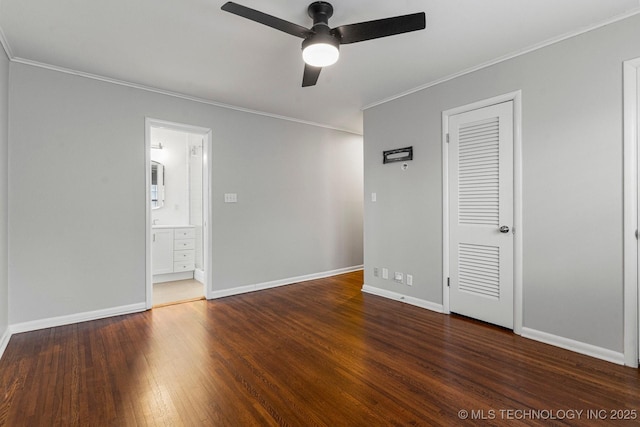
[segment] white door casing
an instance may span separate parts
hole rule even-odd
[[[513,329],[513,217],[513,102],[510,101],[454,115],[449,117],[449,151],[450,165],[449,174],[450,298],[450,311]]]
[[[623,305],[624,320],[623,335],[624,361],[625,365],[638,368],[639,364],[640,347],[640,304],[639,279],[640,251],[638,247],[639,242],[636,233],[639,227],[639,195],[640,187],[638,169],[640,163],[639,136],[640,114],[640,57],[623,63],[624,111],[624,219],[623,227],[624,267],[624,300]]]
[[[146,260],[145,264],[146,278],[146,309],[152,309],[152,278],[153,274],[152,267],[152,256],[153,236],[151,218],[150,178],[151,174],[151,143],[150,136],[152,127],[166,128],[187,133],[202,135],[203,139],[203,158],[202,162],[203,172],[203,245],[204,269],[204,296],[210,300],[213,291],[212,276],[212,262],[211,258],[212,248],[211,228],[212,224],[212,178],[213,174],[211,162],[212,150],[212,129],[203,127],[150,118],[146,117],[145,122],[145,165],[146,223]]]

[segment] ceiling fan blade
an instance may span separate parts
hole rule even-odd
[[[322,67],[316,67],[305,64],[304,72],[303,76],[302,87],[314,86],[316,83],[320,74]]]
[[[313,33],[311,30],[301,26],[261,12],[238,4],[233,2],[227,2],[220,8],[223,10],[262,24],[289,34],[301,38],[305,38]]]
[[[346,44],[359,42],[424,29],[426,28],[426,17],[424,12],[418,13],[352,24],[337,27],[331,30],[332,34],[338,35],[341,44]]]

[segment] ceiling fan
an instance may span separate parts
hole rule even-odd
[[[424,12],[405,15],[330,28],[327,21],[333,14],[333,7],[329,2],[317,1],[310,4],[308,8],[308,14],[313,20],[313,25],[310,29],[232,2],[225,3],[220,9],[254,21],[303,39],[302,46],[302,54],[305,64],[302,87],[315,86],[322,68],[333,64],[339,59],[339,45],[354,43],[419,30],[425,29],[426,21]]]

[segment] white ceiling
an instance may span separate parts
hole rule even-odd
[[[240,107],[322,124],[359,133],[363,130],[361,108],[451,75],[638,10],[640,1],[634,0],[333,0],[334,12],[330,27],[422,11],[427,15],[427,30],[342,46],[339,63],[323,70],[315,87],[300,88],[303,65],[299,39],[220,10],[223,0],[0,0],[0,25],[14,59],[32,61],[129,82]],[[312,25],[305,11],[311,0],[235,0],[241,4],[307,27]]]

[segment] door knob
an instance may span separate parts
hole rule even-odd
[[[509,227],[507,226],[501,226],[499,229],[500,232],[503,233],[508,233],[509,231]]]

